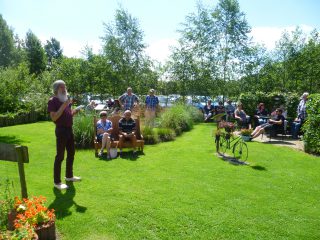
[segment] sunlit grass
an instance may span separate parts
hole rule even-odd
[[[69,190],[65,192],[55,191],[53,187],[53,163],[55,152],[54,126],[51,122],[22,125],[0,129],[0,137],[2,141],[18,142],[29,147],[30,163],[25,165],[29,195],[45,195],[49,206],[54,207],[57,213],[57,227],[61,239],[271,239],[319,239],[320,213],[319,199],[320,195],[320,158],[316,157],[288,148],[253,142],[248,143],[249,150],[248,165],[233,165],[216,156],[211,132],[214,127],[212,123],[195,125],[193,130],[183,134],[174,141],[145,147],[144,154],[133,160],[130,154],[125,158],[107,161],[94,158],[94,149],[77,151],[74,168],[75,174],[83,177],[83,181],[70,186]],[[0,162],[0,180],[7,176],[13,179],[18,193],[18,173],[16,164],[8,162]]]

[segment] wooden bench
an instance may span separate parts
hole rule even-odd
[[[111,140],[112,138],[111,144],[111,148],[118,148],[119,136],[119,121],[122,117],[119,115],[115,115],[107,118],[112,122],[112,127]],[[144,142],[143,137],[140,131],[140,121],[139,117],[136,119],[134,119],[136,123],[136,129],[135,133],[137,139],[136,146],[138,150],[143,152],[144,144]],[[98,153],[100,150],[102,146],[101,145],[101,141],[98,141],[97,136],[97,121],[100,119],[95,116],[94,117],[93,121],[94,131],[94,138],[95,156],[98,157]],[[133,147],[130,141],[124,141],[123,148],[131,148]]]

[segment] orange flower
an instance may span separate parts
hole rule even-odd
[[[25,199],[25,198],[21,200],[17,197],[15,197],[15,208],[18,213],[15,222],[15,228],[18,229],[23,227],[27,225],[29,225],[33,227],[37,227],[50,221],[54,221],[55,217],[54,210],[49,210],[44,204],[46,200],[46,198],[42,196],[38,196],[40,197],[32,197],[29,199]]]

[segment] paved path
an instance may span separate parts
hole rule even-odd
[[[283,140],[282,140],[281,136],[277,136],[276,138],[271,138],[271,140],[270,141],[269,136],[265,135],[263,135],[263,137],[260,136],[252,140],[255,141],[266,143],[283,146],[291,147],[299,150],[304,151],[304,147],[303,142],[302,140],[295,140],[290,137],[292,136],[285,136]]]

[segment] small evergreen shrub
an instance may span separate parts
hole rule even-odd
[[[303,139],[305,146],[305,151],[311,153],[320,154],[320,100],[320,94],[313,94],[311,95],[310,95],[308,99],[309,99],[306,106],[306,110],[308,115],[307,120],[304,124],[302,128],[304,133],[303,138]]]
[[[75,143],[77,147],[82,148],[88,148],[92,147],[94,135],[93,120],[93,115],[87,115],[80,113],[74,117],[73,132],[74,130]]]

